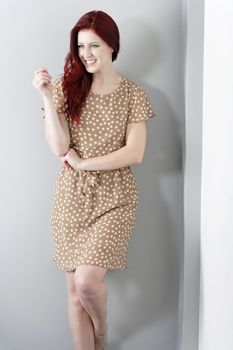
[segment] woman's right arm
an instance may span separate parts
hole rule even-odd
[[[68,122],[67,121],[64,113],[58,113],[54,105],[53,96],[53,88],[51,82],[53,77],[48,73],[47,69],[43,67],[35,71],[33,82],[33,84],[42,96],[44,106],[45,128],[45,138],[52,151],[55,155],[60,156],[64,155],[68,152],[69,148],[70,139]]]
[[[46,141],[50,147],[50,148],[55,155],[60,156],[64,155],[68,152],[69,148],[70,140],[69,127],[64,113],[58,113],[55,108],[52,98],[43,97],[45,122],[45,137]]]

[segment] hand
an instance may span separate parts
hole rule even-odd
[[[68,152],[63,156],[61,156],[59,157],[62,162],[64,162],[65,166],[69,168],[72,168],[76,170],[80,170],[82,167],[82,160],[78,155],[76,151],[72,148],[70,148]]]
[[[51,97],[52,95],[52,87],[51,83],[52,81],[52,77],[48,72],[47,68],[43,67],[38,69],[37,69],[34,74],[34,77],[32,81],[33,85],[38,91],[42,96],[47,96]]]

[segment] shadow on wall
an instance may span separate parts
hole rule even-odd
[[[128,264],[128,270],[122,271],[108,271],[106,278],[109,294],[109,317],[111,321],[109,328],[109,350],[118,350],[123,349],[125,344],[133,338],[135,343],[138,334],[152,327],[150,334],[153,349],[162,350],[175,350],[174,338],[178,335],[179,280],[181,239],[180,219],[173,215],[181,216],[182,162],[182,144],[181,125],[165,96],[156,89],[143,84],[149,96],[157,116],[147,121],[148,139],[142,165],[132,167],[137,180],[139,193],[139,203],[136,224],[132,238],[129,243]],[[132,75],[133,79],[140,84],[153,67],[157,65],[162,56],[162,54],[152,29],[145,23],[129,21],[120,25],[124,34],[122,54],[128,57],[123,59],[126,76]],[[141,344],[149,347],[151,341],[148,339],[148,343]],[[124,71],[120,67],[118,71]]]
[[[117,64],[119,63],[120,71],[125,71],[127,76],[132,76],[134,80],[142,79],[153,71],[159,66],[159,62],[161,59],[162,54],[157,37],[153,27],[151,27],[146,23],[139,20],[136,21],[132,20],[122,21],[119,24],[121,34],[121,45]],[[124,62],[122,67],[120,62]]]

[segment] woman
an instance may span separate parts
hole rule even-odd
[[[58,156],[63,163],[56,183],[55,194],[51,215],[52,219],[52,229],[55,248],[54,263],[65,272],[67,284],[69,321],[75,349],[84,350],[99,350],[105,348],[107,331],[107,292],[104,277],[108,269],[126,269],[127,247],[134,226],[138,201],[137,185],[130,165],[141,163],[146,143],[146,120],[156,115],[153,111],[148,98],[142,87],[117,73],[112,63],[117,57],[119,50],[119,33],[117,25],[109,15],[101,11],[91,11],[81,17],[71,31],[70,50],[66,58],[63,74],[52,81],[52,77],[44,67],[35,71],[33,83],[43,97],[46,139],[53,153]]]

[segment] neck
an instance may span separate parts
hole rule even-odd
[[[118,74],[113,70],[111,71],[105,72],[101,72],[93,73],[92,80],[92,84],[97,86],[102,86],[118,84],[121,79],[120,75]]]

